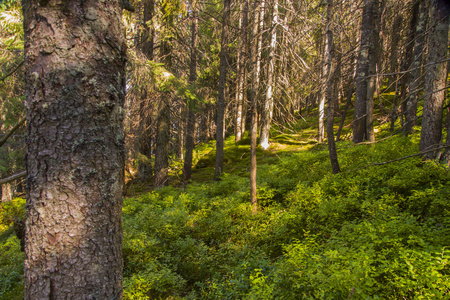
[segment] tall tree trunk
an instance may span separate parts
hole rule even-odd
[[[186,149],[184,165],[183,172],[183,177],[185,181],[189,180],[191,178],[194,143],[195,117],[195,104],[188,100],[188,118],[186,130]],[[198,20],[197,11],[195,7],[193,7],[192,10],[191,38],[190,72],[189,76],[189,80],[190,84],[195,84],[196,81],[197,55],[196,56],[197,46]]]
[[[154,56],[153,52],[154,44],[154,37],[155,33],[153,29],[148,26],[148,21],[149,23],[152,19],[154,14],[154,0],[144,0],[144,11],[143,15],[144,29],[142,33],[142,52],[146,55],[147,59],[152,60],[153,60]]]
[[[147,91],[143,91],[143,99],[141,99],[139,115],[140,120],[139,123],[139,127],[138,148],[141,155],[138,159],[138,165],[137,176],[139,180],[144,182],[150,180],[153,172],[151,162],[152,147],[151,146],[152,136],[150,107],[150,102],[147,98]],[[154,10],[154,0],[145,0],[143,4],[144,8],[143,15],[143,29],[141,39],[141,50],[148,60],[154,60],[153,50],[154,30],[149,27],[147,23],[153,18]]]
[[[122,299],[122,231],[121,210],[124,179],[124,158],[123,107],[125,95],[125,71],[126,51],[120,1],[70,1],[70,6],[65,2],[23,0],[25,38],[27,130],[27,207],[25,259],[25,299]]]
[[[266,96],[263,109],[262,108],[261,125],[261,129],[260,144],[263,149],[267,149],[269,146],[269,136],[273,113],[273,104],[274,106],[273,95],[274,77],[275,69],[274,54],[276,49],[278,14],[278,0],[274,0],[272,24],[271,41],[269,49],[268,61],[267,82],[267,87]]]
[[[214,180],[218,181],[223,171],[224,149],[224,115],[226,106],[225,97],[225,88],[227,72],[228,42],[228,27],[230,15],[230,0],[224,0],[223,23],[221,46],[220,59],[218,98],[217,108],[216,151],[216,158]]]
[[[404,112],[405,117],[405,121],[403,129],[405,135],[411,134],[416,123],[417,115],[417,106],[419,90],[422,85],[422,71],[420,67],[422,66],[423,56],[425,41],[425,34],[428,21],[428,9],[425,0],[417,2],[418,9],[417,24],[415,24],[415,34],[413,56],[413,61],[411,65],[411,71],[409,77],[409,94],[405,100],[405,106],[406,108]]]
[[[262,29],[261,22],[263,19],[265,2],[262,0],[261,3],[255,2],[254,9],[254,18],[253,22],[251,50],[250,57],[252,57],[251,68],[251,128],[250,132],[251,142],[251,159],[250,174],[251,194],[252,210],[253,214],[257,214],[257,185],[256,181],[257,169],[257,160],[256,156],[258,115],[257,108],[257,99],[260,80],[260,72],[261,46],[258,39],[263,39],[260,34]]]
[[[428,65],[425,71],[425,93],[420,144],[420,150],[423,151],[440,143],[442,135],[442,123],[445,86],[447,72],[446,63],[441,61],[447,59],[447,52],[449,24],[449,17],[444,3],[438,0],[431,0],[430,15],[430,24],[428,40]],[[425,155],[425,158],[430,159],[436,156],[436,152],[430,152]]]
[[[245,102],[246,74],[246,67],[248,59],[247,52],[247,38],[248,16],[248,1],[244,0],[241,6],[242,9],[240,23],[240,34],[238,56],[237,78],[236,105],[236,133],[235,140],[236,142],[240,141],[245,130],[245,113],[244,106]]]
[[[322,92],[320,95],[319,105],[319,109],[318,128],[318,142],[321,143],[322,143],[324,138],[325,132],[325,121],[324,123],[325,115],[325,103],[326,93]]]
[[[161,99],[157,123],[156,141],[155,150],[155,171],[154,184],[155,188],[160,188],[168,184],[169,153],[170,129],[170,111],[168,103],[170,100],[170,96],[168,93],[164,93],[161,95]]]
[[[138,147],[140,155],[138,159],[138,169],[137,176],[140,181],[144,182],[150,180],[152,173],[151,157],[152,151],[151,143],[152,139],[151,120],[149,109],[148,110],[149,105],[147,97],[147,93],[145,91],[143,99],[141,99],[139,117],[140,121],[139,124],[139,128]]]
[[[352,55],[352,57],[351,61],[355,61],[352,68],[354,69],[352,77],[349,82],[347,94],[347,98],[343,113],[342,114],[341,120],[336,136],[336,141],[340,141],[340,136],[344,125],[347,112],[352,103],[352,97],[355,87],[356,80],[357,74],[357,63],[355,55]]]
[[[413,54],[414,45],[415,41],[415,34],[418,17],[419,1],[412,1],[411,3],[412,7],[410,20],[408,28],[408,32],[407,37],[405,43],[405,48],[402,60],[401,69],[404,73],[401,77],[400,82],[401,108],[402,119],[403,121],[407,107],[406,107],[408,95],[408,85],[410,76],[410,72],[408,72],[411,66]],[[402,127],[404,126],[404,122],[402,121]],[[425,0],[423,1],[429,1]]]
[[[398,81],[398,75],[392,75],[398,72],[398,68],[399,64],[398,61],[399,57],[398,56],[399,52],[398,49],[400,45],[401,37],[401,32],[403,21],[403,16],[400,14],[395,17],[391,32],[391,36],[389,52],[389,69],[392,74],[388,75],[387,86],[387,91],[389,92],[393,91],[396,86],[396,82]],[[399,6],[394,6],[394,9],[399,9]]]
[[[156,141],[155,150],[155,165],[154,184],[155,188],[160,188],[168,184],[169,153],[170,133],[170,105],[172,101],[172,95],[168,92],[162,92],[160,99],[157,121]],[[169,71],[172,71],[172,47],[169,41],[161,41],[160,46],[160,58],[163,63],[165,68]],[[164,6],[161,11],[165,13]]]
[[[334,106],[335,104],[334,97],[336,97],[336,91],[334,83],[336,79],[335,75],[336,68],[335,63],[334,52],[333,33],[331,28],[331,24],[333,19],[333,4],[332,0],[328,0],[327,5],[326,39],[325,50],[326,63],[325,65],[326,87],[326,91],[325,95],[328,108],[328,113],[326,126],[327,128],[327,138],[329,154],[333,174],[336,174],[340,172],[340,168],[338,163],[336,147],[334,136]]]
[[[366,118],[366,137],[368,141],[373,142],[375,141],[374,128],[374,116],[373,112],[374,106],[374,96],[377,89],[377,67],[379,59],[379,51],[383,48],[379,45],[380,41],[379,33],[381,26],[381,17],[379,13],[380,11],[380,0],[375,0],[372,4],[372,20],[373,26],[370,38],[369,59],[369,76],[367,86]],[[383,0],[381,0],[382,6],[384,5]]]
[[[374,51],[376,46],[373,44],[374,38],[374,34],[376,30],[375,20],[377,20],[377,12],[378,0],[364,0],[361,28],[361,39],[358,62],[357,69],[356,92],[353,128],[353,142],[358,143],[363,142],[366,137],[367,139],[367,124],[366,120],[368,114],[367,110],[368,104],[368,90],[373,86],[369,86],[371,71],[374,71],[371,67],[371,61],[376,58]]]
[[[176,158],[183,161],[184,155],[185,131],[185,125],[187,125],[187,121],[185,124],[185,120],[187,119],[189,112],[185,110],[184,104],[182,102],[181,104],[182,99],[178,99],[178,118],[175,124],[174,124],[176,136],[176,148],[175,150]]]

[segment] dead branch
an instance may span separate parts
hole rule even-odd
[[[27,175],[27,171],[22,171],[18,173],[17,173],[5,178],[1,179],[0,180],[0,185],[2,185],[13,181],[26,176]]]
[[[2,147],[8,139],[18,128],[25,123],[26,119],[27,118],[24,118],[20,120],[18,124],[17,124],[4,136],[2,140],[0,140],[0,147]]]

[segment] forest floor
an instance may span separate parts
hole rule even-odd
[[[215,155],[215,141],[198,145],[195,150],[192,179],[186,184],[181,179],[182,163],[173,160],[170,172],[171,186],[154,191],[150,183],[133,183],[129,185],[123,207],[124,299],[445,299],[450,297],[450,173],[447,166],[432,161],[424,162],[417,156],[377,166],[369,165],[399,159],[419,152],[420,127],[409,137],[391,133],[388,120],[377,119],[376,130],[377,142],[354,145],[349,139],[351,125],[346,123],[342,135],[344,140],[337,143],[338,157],[342,172],[332,175],[326,143],[316,143],[316,111],[311,111],[282,131],[274,126],[269,150],[257,149],[258,173],[258,214],[252,214],[249,177],[250,145],[248,137],[235,144],[233,135],[226,139],[224,155],[224,174],[220,182],[213,182]],[[0,299],[22,299],[23,252],[12,228],[15,219],[24,217],[24,200],[16,199],[7,205],[3,205],[0,220]],[[352,111],[346,117],[351,120]]]

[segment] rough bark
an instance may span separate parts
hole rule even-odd
[[[355,106],[353,128],[353,142],[358,143],[363,142],[366,137],[367,139],[366,130],[367,129],[366,122],[368,96],[368,91],[371,72],[371,61],[375,56],[373,52],[375,48],[373,44],[375,28],[376,13],[375,8],[378,4],[378,0],[364,0],[361,28],[361,38],[357,70]]]
[[[125,61],[126,51],[120,1],[30,1],[22,0],[24,17],[26,70],[25,74],[27,119],[27,212],[25,245],[25,299],[122,299],[122,234],[121,209],[124,178],[124,157],[123,108],[125,92]]]
[[[184,164],[183,171],[183,177],[185,181],[189,180],[191,178],[194,143],[195,117],[195,110],[194,103],[188,102],[188,118],[186,130],[186,148]],[[197,30],[198,21],[197,12],[194,7],[192,13],[191,36],[190,71],[189,78],[189,82],[194,85],[196,80],[197,57],[196,53],[197,49],[197,37],[198,29]]]
[[[227,69],[228,46],[228,27],[230,15],[230,0],[224,0],[223,20],[223,24],[221,44],[219,75],[218,101],[217,106],[216,146],[216,156],[215,169],[214,180],[218,181],[223,171],[223,164],[224,156],[223,152],[224,148],[224,117],[226,105],[225,96],[225,91],[226,79],[228,68]]]
[[[443,108],[445,92],[444,88],[445,86],[447,71],[445,62],[437,63],[447,58],[447,51],[449,24],[449,16],[443,3],[437,0],[431,0],[430,15],[430,24],[428,40],[428,66],[425,71],[425,94],[424,103],[420,144],[420,150],[423,151],[427,150],[432,146],[440,143],[442,135],[442,126]],[[431,159],[436,156],[435,151],[425,154],[425,158]]]
[[[411,65],[411,72],[409,76],[409,94],[406,98],[405,103],[406,108],[404,112],[405,118],[403,129],[405,135],[411,134],[416,123],[417,117],[417,111],[418,93],[423,81],[421,66],[422,65],[425,40],[426,34],[425,36],[428,18],[428,9],[425,1],[423,0],[417,3],[419,6],[417,20],[417,24],[415,24],[415,35],[413,55],[413,61]]]
[[[0,186],[1,192],[1,198],[0,202],[8,202],[12,200],[13,196],[13,185],[10,183],[5,183]]]

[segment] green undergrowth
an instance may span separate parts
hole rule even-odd
[[[354,145],[350,142],[337,142],[341,173],[333,176],[326,146],[307,139],[301,134],[294,135],[282,134],[275,136],[268,150],[258,149],[258,213],[253,216],[250,201],[248,137],[236,145],[232,136],[225,143],[224,173],[220,181],[213,183],[214,143],[205,145],[193,171],[193,180],[184,187],[168,187],[124,199],[123,220],[124,299],[446,299],[450,297],[450,173],[447,167],[434,162],[422,162],[420,157],[401,158],[418,152],[419,134],[407,138],[396,135],[373,144]],[[20,298],[23,289],[22,276],[23,253],[12,229],[14,217],[21,217],[24,202],[16,202],[7,208],[3,207],[0,240],[0,299]],[[399,160],[374,167],[373,163]]]
[[[418,152],[418,134],[408,138],[395,136],[375,144],[356,146],[348,142],[338,142],[338,153],[343,172],[332,176],[326,146],[306,143],[304,151],[273,151],[279,141],[289,141],[288,147],[298,148],[300,139],[286,135],[273,139],[272,151],[260,151],[258,171],[258,199],[260,207],[257,215],[251,213],[248,173],[225,173],[220,182],[194,181],[184,189],[170,187],[136,197],[126,199],[124,205],[124,231],[125,299],[444,299],[450,297],[450,205],[448,196],[450,191],[450,175],[447,167],[431,162],[422,162],[418,156],[378,166],[367,165],[398,159]],[[248,163],[245,156],[245,139],[236,146],[226,146],[229,157]],[[213,168],[214,162],[212,157],[204,157],[204,166],[196,168]],[[230,161],[229,169],[244,170],[246,166],[234,166],[238,161]]]

